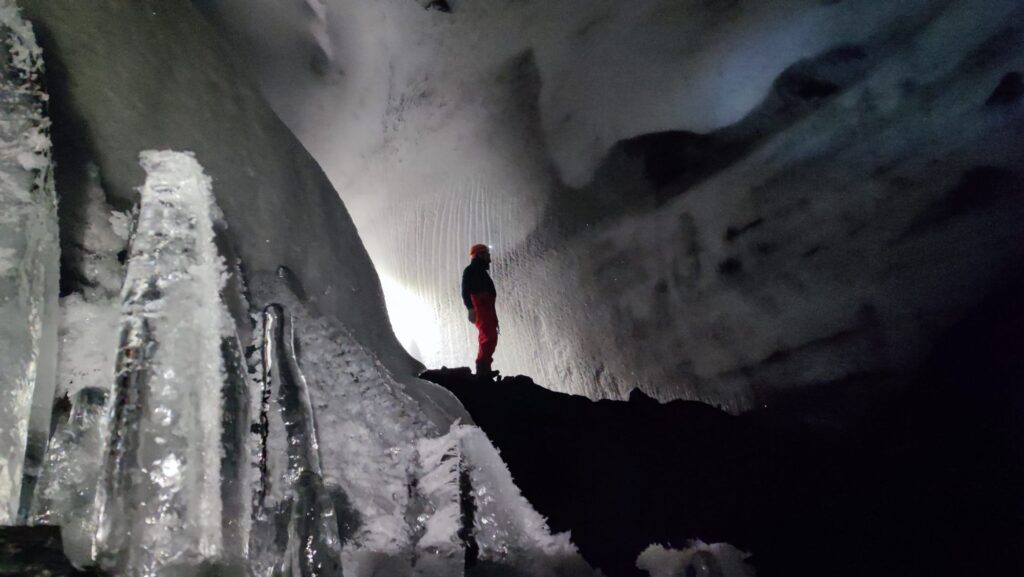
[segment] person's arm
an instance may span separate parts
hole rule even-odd
[[[471,323],[475,323],[475,310],[471,298],[473,281],[471,269],[468,267],[464,270],[462,282],[462,296],[464,304],[468,310],[467,318]]]

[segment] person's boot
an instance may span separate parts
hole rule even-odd
[[[491,362],[477,361],[476,366],[476,377],[478,381],[489,382],[493,380],[494,374],[491,370]]]

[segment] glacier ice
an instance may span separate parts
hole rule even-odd
[[[108,450],[103,478],[97,493],[97,547],[100,564],[127,573],[160,574],[176,567],[195,567],[223,556],[220,482],[222,389],[225,377],[221,346],[223,338],[231,333],[229,316],[219,294],[224,281],[224,266],[214,243],[214,222],[219,216],[210,191],[210,180],[191,154],[149,150],[139,155],[147,176],[141,195],[138,220],[132,237],[122,294],[120,345],[109,412]]]
[[[37,475],[47,442],[52,398],[55,386],[58,276],[57,214],[50,159],[49,120],[46,113],[46,96],[41,87],[43,67],[41,53],[30,26],[22,19],[13,0],[0,1],[0,161],[0,343],[0,450],[0,526],[18,522],[26,514],[32,481]],[[28,484],[23,497],[23,477]]]
[[[61,522],[76,564],[98,562],[115,573],[169,575],[206,571],[311,574],[343,564],[346,575],[444,575],[462,573],[470,560],[515,575],[593,575],[565,535],[551,535],[542,517],[519,494],[497,452],[450,393],[408,376],[413,363],[398,353],[381,308],[380,286],[345,211],[320,171],[227,61],[226,52],[185,1],[164,3],[157,19],[146,5],[124,3],[84,4],[25,0],[24,5],[47,29],[53,52],[67,70],[53,85],[83,118],[97,171],[90,194],[107,197],[119,208],[142,197],[134,218],[95,203],[90,221],[110,224],[89,228],[88,288],[65,298],[61,383],[71,400],[71,414],[59,423],[37,495],[35,522]],[[464,203],[443,210],[454,222],[464,210],[484,211],[491,180],[466,183]],[[534,218],[536,206],[521,202],[493,221],[498,235],[517,217]],[[147,180],[137,196],[132,190],[142,181],[133,164],[139,152],[160,145],[196,150],[195,154],[149,151],[140,157]],[[110,258],[135,218],[126,268],[121,268]],[[226,277],[246,272],[244,296],[235,295]],[[225,303],[247,305],[251,320],[235,312],[233,326]],[[121,304],[112,316],[106,299],[119,288]],[[235,250],[242,259],[241,268],[221,262]],[[241,358],[245,346],[269,354]],[[326,58],[339,45],[318,43]],[[98,363],[79,363],[74,349]]]
[[[82,387],[73,396],[71,413],[67,421],[58,424],[50,441],[44,466],[34,497],[31,522],[35,525],[59,525],[65,554],[70,561],[80,567],[91,565],[95,554],[96,514],[95,504],[97,484],[103,472],[102,464],[106,437],[104,431],[106,422],[107,404],[111,379],[104,387]]]
[[[859,372],[902,374],[919,364],[929,343],[990,289],[1021,256],[1020,203],[1002,196],[1001,206],[951,210],[948,203],[980,169],[1013,176],[1024,158],[1020,145],[1021,107],[985,105],[1001,78],[1021,69],[1021,6],[1016,0],[923,0],[881,4],[867,0],[759,2],[640,1],[474,2],[455,6],[451,15],[425,10],[406,0],[325,2],[335,59],[323,74],[296,64],[310,58],[308,23],[280,2],[221,0],[205,3],[216,25],[233,39],[271,103],[324,166],[349,208],[382,278],[393,325],[402,343],[428,366],[465,366],[474,354],[472,327],[463,321],[454,283],[471,242],[493,243],[503,332],[495,367],[529,375],[564,392],[623,399],[635,385],[661,399],[688,398],[742,412],[796,389],[841,381]],[[626,138],[666,132],[708,138],[751,130],[742,153],[688,184],[659,188],[645,181],[645,152],[624,152]],[[816,84],[787,86],[796,71],[809,66],[827,69]],[[837,53],[855,61],[856,72],[837,80],[828,63]],[[794,113],[787,117],[758,116],[780,101]]]
[[[151,5],[128,2],[85,3],[42,0],[18,0],[26,16],[48,32],[43,38],[47,57],[61,64],[48,79],[55,121],[67,129],[59,133],[68,141],[58,167],[75,186],[89,163],[97,165],[109,203],[120,211],[134,204],[143,175],[136,164],[139,150],[170,148],[193,151],[216,181],[213,193],[224,215],[226,243],[251,272],[273,272],[280,265],[288,266],[303,283],[308,301],[321,313],[340,319],[403,380],[410,380],[422,367],[405,353],[389,328],[380,282],[347,211],[322,170],[263,99],[252,80],[241,71],[236,54],[203,19],[194,2],[175,0],[161,4],[155,15]],[[303,14],[311,5],[303,1],[287,4]]]
[[[117,254],[126,249],[132,218],[129,214],[109,210],[100,186],[98,172],[89,170],[86,204],[78,227],[67,227],[63,233],[74,253],[61,255],[69,261],[69,273],[81,280],[81,292],[73,292],[60,299],[60,321],[58,340],[56,397],[70,403],[70,415],[59,414],[29,511],[31,524],[60,525],[65,554],[71,562],[81,567],[93,563],[96,526],[95,493],[102,470],[106,427],[106,405],[114,379],[120,310],[119,297],[124,271]]]
[[[294,292],[294,279],[286,269],[275,275],[253,275],[247,286],[253,303],[278,303],[283,312],[259,315],[264,340],[284,325],[267,327],[283,317],[294,330],[295,357],[314,415],[316,447],[288,435],[287,399],[273,382],[254,397],[255,448],[257,508],[251,548],[257,574],[268,575],[283,552],[273,547],[292,538],[284,535],[286,523],[273,527],[273,511],[291,511],[298,496],[298,474],[284,456],[299,449],[319,456],[320,474],[307,470],[304,477],[331,495],[345,575],[377,574],[438,576],[462,574],[469,561],[494,564],[524,575],[540,575],[559,570],[572,575],[593,575],[564,534],[552,536],[541,516],[519,494],[497,452],[479,429],[472,425],[443,426],[458,417],[469,419],[464,413],[453,414],[410,385],[398,382],[373,354],[341,326],[311,313]]]

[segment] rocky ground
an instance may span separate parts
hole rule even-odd
[[[1020,445],[1024,399],[1019,386],[1024,375],[1024,310],[1013,289],[1003,293],[959,324],[933,353],[928,368],[913,380],[906,395],[864,407],[851,402],[847,410],[810,395],[792,398],[785,404],[735,417],[700,403],[676,401],[661,405],[636,391],[629,401],[596,401],[546,390],[525,376],[507,377],[493,384],[477,383],[466,368],[428,371],[422,376],[453,391],[501,452],[523,493],[549,521],[554,531],[569,530],[587,560],[612,576],[642,575],[633,565],[639,552],[652,542],[682,547],[687,539],[729,542],[751,552],[759,576],[1007,575],[1024,573],[1024,557],[1017,546],[1024,535],[1024,508],[1019,489],[1024,478],[1024,453]]]

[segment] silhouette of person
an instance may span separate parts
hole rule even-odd
[[[481,380],[490,381],[496,374],[490,370],[497,343],[499,325],[495,310],[496,289],[488,273],[491,258],[489,247],[483,244],[475,244],[470,249],[471,263],[464,269],[462,281],[462,298],[468,310],[468,318],[476,327],[479,333],[478,338],[479,346],[476,361],[476,375]]]

